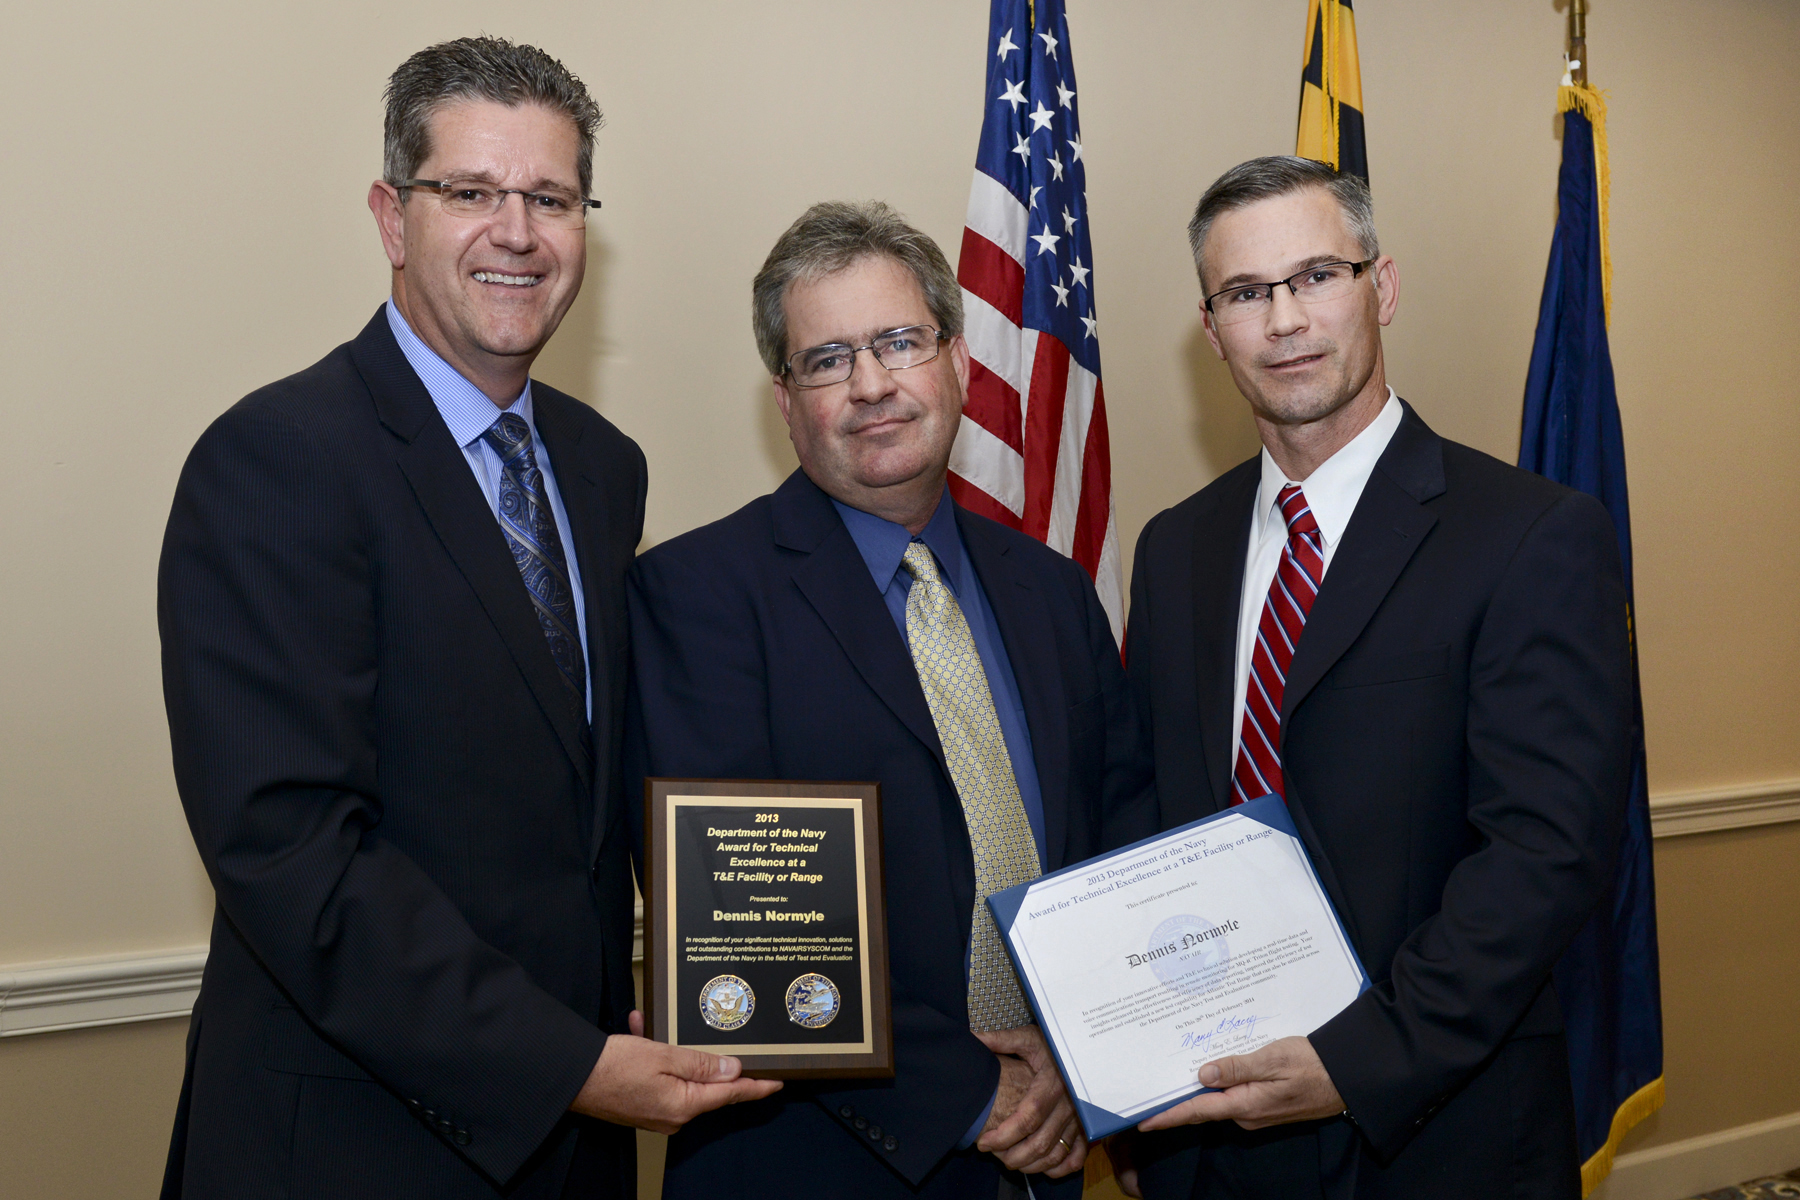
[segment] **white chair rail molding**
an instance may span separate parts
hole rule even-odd
[[[186,1016],[192,1011],[206,957],[206,946],[194,946],[149,953],[0,966],[0,1037]],[[1800,778],[1653,796],[1650,801],[1653,834],[1657,839],[1800,820]],[[634,961],[642,961],[642,908],[639,904],[634,931]]]

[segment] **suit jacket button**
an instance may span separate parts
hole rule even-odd
[[[867,1131],[868,1136],[873,1140],[879,1141],[881,1137],[881,1129],[879,1125],[871,1125]]]
[[[853,1126],[859,1130],[865,1130],[868,1126],[868,1122],[862,1117],[858,1116],[853,1119]]]
[[[455,1131],[452,1140],[456,1145],[465,1147],[471,1144],[472,1138],[471,1134],[467,1130],[459,1129]]]
[[[426,1122],[436,1125],[439,1121],[439,1115],[434,1110],[428,1109],[424,1109],[421,1115]]]
[[[897,1147],[897,1141],[894,1136],[888,1135],[883,1140],[882,1144],[885,1150],[892,1153]]]
[[[838,1111],[840,1116],[845,1119],[850,1119],[854,1114],[852,1107],[847,1105],[842,1105]]]

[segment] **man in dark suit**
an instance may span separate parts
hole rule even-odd
[[[623,580],[642,530],[646,468],[638,446],[590,409],[527,375],[581,286],[596,107],[580,82],[540,50],[483,37],[435,46],[410,58],[389,81],[385,176],[368,195],[392,268],[392,298],[356,337],[307,370],[253,393],[216,420],[193,450],[180,478],[164,546],[158,592],[165,689],[178,789],[218,900],[210,955],[191,1026],[186,1072],[162,1194],[192,1198],[634,1197],[633,1124],[667,1132],[698,1111],[773,1088],[737,1078],[736,1061],[683,1052],[620,1032],[632,1011],[630,859],[618,768],[626,653]]]
[[[1624,591],[1611,523],[1596,501],[1439,437],[1386,384],[1380,332],[1396,311],[1399,273],[1377,246],[1366,184],[1308,160],[1273,157],[1237,166],[1207,190],[1190,227],[1208,337],[1250,403],[1264,451],[1145,526],[1134,563],[1127,654],[1133,689],[1151,720],[1162,825],[1169,828],[1261,794],[1282,795],[1374,986],[1317,1031],[1201,1067],[1200,1082],[1219,1087],[1143,1124],[1173,1130],[1138,1140],[1142,1190],[1149,1197],[1578,1197],[1572,1099],[1552,966],[1600,897],[1613,863],[1627,781],[1631,709]],[[1472,258],[1464,282],[1481,286],[1481,263]]]
[[[1151,826],[1148,769],[1109,621],[1083,569],[1034,540],[955,506],[945,483],[969,370],[959,286],[939,247],[880,203],[815,205],[776,242],[753,287],[757,338],[801,467],[773,494],[643,555],[628,583],[635,671],[627,726],[634,778],[646,775],[880,782],[896,1065],[892,1080],[791,1084],[777,1097],[698,1118],[669,1143],[667,1196],[993,1197],[1022,1194],[1026,1173],[1037,1196],[1079,1195],[1085,1146],[1074,1111],[1021,995],[984,902],[988,893],[1084,858]]]

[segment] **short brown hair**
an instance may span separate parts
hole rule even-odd
[[[1358,176],[1340,173],[1324,163],[1294,156],[1267,156],[1246,161],[1224,173],[1204,193],[1188,226],[1188,237],[1197,272],[1201,272],[1201,254],[1211,226],[1219,214],[1310,187],[1320,187],[1330,192],[1339,204],[1352,236],[1358,241],[1364,259],[1374,259],[1380,252],[1374,224],[1372,198],[1367,183]]]
[[[962,294],[954,273],[937,243],[881,200],[859,202],[823,202],[813,205],[779,237],[753,282],[753,326],[760,355],[772,375],[781,375],[786,357],[787,326],[784,302],[787,289],[796,282],[808,282],[845,269],[867,256],[889,257],[913,273],[940,331],[952,336],[963,332]]]
[[[415,175],[430,153],[430,118],[446,103],[461,100],[488,100],[512,107],[535,103],[570,117],[579,136],[577,167],[581,192],[589,195],[592,181],[592,146],[604,118],[581,80],[542,49],[484,35],[439,43],[411,55],[391,76],[385,89],[384,172],[388,183],[396,186]]]

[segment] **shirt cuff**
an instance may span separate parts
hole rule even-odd
[[[995,1094],[989,1101],[980,1115],[957,1144],[957,1150],[967,1149],[977,1141],[992,1112],[997,1099],[997,1087]]]

